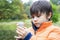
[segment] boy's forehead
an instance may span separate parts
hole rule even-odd
[[[34,16],[41,15],[41,13],[40,13],[34,13],[30,15],[36,15]]]
[[[34,13],[30,15],[34,16],[33,15],[37,16],[46,15],[46,13]]]

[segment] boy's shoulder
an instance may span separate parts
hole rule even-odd
[[[52,29],[50,33],[49,34],[48,38],[54,40],[55,39],[56,40],[60,40],[60,36],[59,38],[60,34],[60,27],[56,26],[52,26],[51,29]]]
[[[59,29],[60,31],[60,27],[58,26],[53,25],[52,28],[57,29]]]
[[[49,29],[53,32],[60,32],[60,27],[53,25],[47,28]]]
[[[57,32],[59,31],[60,33],[60,27],[58,26],[54,26],[54,31]]]

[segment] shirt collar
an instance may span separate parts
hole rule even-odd
[[[52,26],[52,21],[47,21],[49,22],[43,22],[38,29],[34,24],[33,23],[32,21],[32,26],[35,31],[41,31],[42,29],[46,29],[45,28],[50,26],[51,24]]]
[[[36,31],[40,31],[52,25],[52,21],[47,21],[49,22],[43,22],[40,26],[40,28]]]

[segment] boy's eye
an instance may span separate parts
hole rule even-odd
[[[31,16],[31,18],[34,18],[34,16]],[[41,16],[37,16],[35,17],[39,17]]]
[[[41,16],[36,16],[39,17]]]
[[[34,18],[34,16],[30,17],[33,18]],[[35,17],[39,17],[41,16],[37,16]]]
[[[31,18],[34,18],[34,16],[31,16]]]

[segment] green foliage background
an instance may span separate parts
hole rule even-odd
[[[22,21],[25,23],[27,28],[30,27],[31,27],[30,15],[30,11],[29,11],[31,3],[32,5],[32,0],[31,0],[27,3],[22,4],[24,3],[20,0],[0,0],[0,40],[17,40],[13,37],[16,35],[15,29],[16,31],[16,23]],[[56,3],[60,0],[51,0],[51,4],[53,9],[53,14],[52,21],[55,22],[53,23],[57,25],[57,23],[60,27],[60,5],[59,5]],[[28,18],[29,18],[29,19],[28,20]]]
[[[0,0],[0,20],[7,20],[12,19],[10,20],[22,19],[27,18],[27,14],[24,12],[24,8],[23,4],[21,0]],[[10,3],[10,1],[11,1],[11,2]]]
[[[18,19],[17,21],[5,22],[1,22],[0,25],[0,40],[17,40],[13,37],[16,36],[17,36],[16,31],[16,23],[19,22],[23,21],[26,25],[25,25],[27,28],[32,26],[31,25],[30,20],[21,20],[19,21]]]

